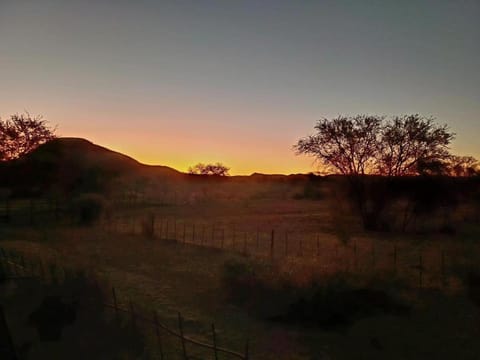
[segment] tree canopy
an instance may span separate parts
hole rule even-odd
[[[229,174],[229,168],[222,164],[221,163],[209,164],[208,164],[199,163],[194,166],[189,168],[188,171],[189,174],[203,175],[207,175],[228,176]]]
[[[442,164],[450,158],[449,147],[454,135],[446,125],[440,126],[435,124],[433,119],[414,114],[394,117],[389,119],[383,116],[374,115],[340,116],[336,118],[319,120],[315,126],[316,133],[299,140],[294,147],[297,154],[305,154],[314,156],[323,166],[334,172],[346,175],[357,175],[372,174],[392,176],[414,175],[420,173],[427,165]]]
[[[28,113],[23,114],[17,114],[11,115],[9,119],[5,120],[0,120],[0,161],[9,161],[26,155],[40,145],[55,138],[55,128],[50,128],[46,120],[40,115],[32,116]]]

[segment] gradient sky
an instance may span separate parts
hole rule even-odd
[[[294,156],[291,148],[298,138],[311,133],[316,119],[362,113],[385,115],[415,113],[436,117],[439,123],[447,123],[457,136],[452,149],[460,154],[480,156],[480,1],[378,1],[224,0],[158,1],[150,0],[0,0],[0,116],[4,118],[15,112],[41,113],[53,124],[59,124],[59,135],[83,137],[151,164],[164,164],[183,170],[198,162],[222,162],[231,167],[232,174],[305,172],[313,170],[311,158]]]

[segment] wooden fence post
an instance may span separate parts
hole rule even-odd
[[[177,241],[178,237],[177,239],[177,220],[175,217],[173,221],[174,236],[174,240]]]
[[[288,240],[289,242],[288,235],[288,231],[285,231],[285,256],[288,256]]]
[[[169,238],[169,222],[168,218],[164,219],[166,220],[166,234],[165,239],[168,240]],[[174,238],[176,241],[176,235],[175,233],[175,238]],[[175,218],[174,221],[176,221]],[[174,223],[175,225],[175,222]]]
[[[10,199],[7,197],[5,201],[5,219],[7,223],[10,223],[11,221],[11,213],[10,208],[11,210],[10,203]]]
[[[16,360],[18,359],[16,352],[15,346],[9,329],[4,312],[3,306],[0,305],[0,329],[3,328],[3,332],[4,332],[3,336],[5,337],[4,348],[0,348],[0,352],[5,354],[6,353],[8,357],[7,358],[7,359]]]
[[[397,246],[395,242],[393,252],[393,262],[394,270],[394,274],[397,274]]]
[[[216,337],[216,333],[214,324],[212,324],[212,330],[213,344],[213,348],[214,352],[215,360],[218,360],[217,344]]]
[[[215,242],[214,243],[215,238],[215,224],[212,225],[211,238],[211,246],[213,246],[214,248]]]
[[[357,250],[357,242],[355,238],[354,243],[354,250],[353,248],[354,254],[354,268],[356,271],[358,267]]]
[[[275,236],[274,232],[276,231],[272,230],[271,233],[271,237],[270,252],[270,256],[273,260],[274,254],[274,240]]]
[[[163,360],[164,358],[163,347],[161,335],[160,331],[160,327],[158,317],[158,315],[156,311],[154,311],[154,322],[156,331],[156,335],[160,353],[160,359]]]
[[[132,301],[130,299],[129,304],[131,315],[131,319],[133,328],[136,328],[136,316],[134,306]]]
[[[233,224],[233,228],[232,243],[233,250],[235,250],[236,244],[236,228],[235,224]]]
[[[112,287],[112,294],[114,306],[115,313],[115,317],[118,322],[119,320],[119,314],[117,298],[115,289],[116,288]]]
[[[446,280],[445,263],[445,253],[443,249],[441,252],[441,268],[442,286],[445,287],[446,285]]]
[[[182,240],[185,245],[186,239],[186,221],[184,221],[183,224],[183,233]]]
[[[181,338],[182,348],[184,359],[184,360],[188,360],[188,358],[186,348],[185,339],[183,329],[183,320],[181,315],[179,311],[178,316],[178,321],[180,334]]]
[[[372,269],[374,269],[376,264],[376,259],[375,248],[375,244],[373,239],[372,244],[371,252],[372,258]]]
[[[247,232],[244,232],[244,239],[243,254],[246,255],[247,255]]]
[[[421,252],[420,250],[419,259],[419,287],[422,288],[423,286],[423,257]]]

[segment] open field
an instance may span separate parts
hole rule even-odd
[[[219,345],[242,351],[248,337],[253,359],[380,359],[457,358],[474,359],[479,352],[475,339],[478,334],[478,309],[471,300],[471,292],[465,282],[467,273],[478,271],[479,247],[476,241],[477,228],[472,228],[454,236],[436,234],[424,235],[363,233],[354,222],[344,232],[334,227],[329,215],[327,202],[303,200],[274,200],[258,199],[232,203],[219,203],[212,205],[177,205],[118,208],[107,221],[92,227],[81,227],[65,224],[56,226],[34,219],[32,226],[18,226],[3,227],[0,233],[3,247],[21,252],[28,257],[37,257],[90,271],[114,286],[123,297],[131,299],[148,310],[157,310],[163,321],[175,326],[178,310],[184,315],[186,333],[206,342],[211,336],[210,323],[216,323]],[[284,282],[298,289],[309,288],[312,283],[344,278],[359,287],[372,286],[394,294],[411,308],[409,315],[394,315],[382,312],[359,318],[342,330],[268,320],[288,309],[288,300],[295,301],[295,296],[288,292],[283,300],[267,294],[264,299],[254,299],[264,289],[246,288],[253,298],[249,306],[231,298],[232,289],[225,283],[226,263],[246,264],[264,282],[274,287]],[[153,214],[155,223],[153,237],[142,235],[142,225]],[[28,220],[28,202],[16,207]],[[271,258],[271,229],[275,232],[274,254]],[[257,248],[257,229],[260,236]],[[202,241],[202,226],[205,234]]]

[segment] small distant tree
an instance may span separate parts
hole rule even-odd
[[[229,176],[229,168],[222,164],[221,163],[209,164],[207,164],[199,163],[194,166],[189,168],[188,171],[189,174],[204,175]]]
[[[479,161],[475,158],[471,156],[461,156],[451,155],[447,161],[447,165],[448,175],[452,176],[461,177],[467,177],[471,176],[480,175],[480,165]]]
[[[0,161],[9,161],[26,155],[40,145],[55,138],[55,133],[56,129],[49,127],[47,122],[40,115],[32,116],[28,113],[22,114],[15,114],[6,120],[0,120]]]

